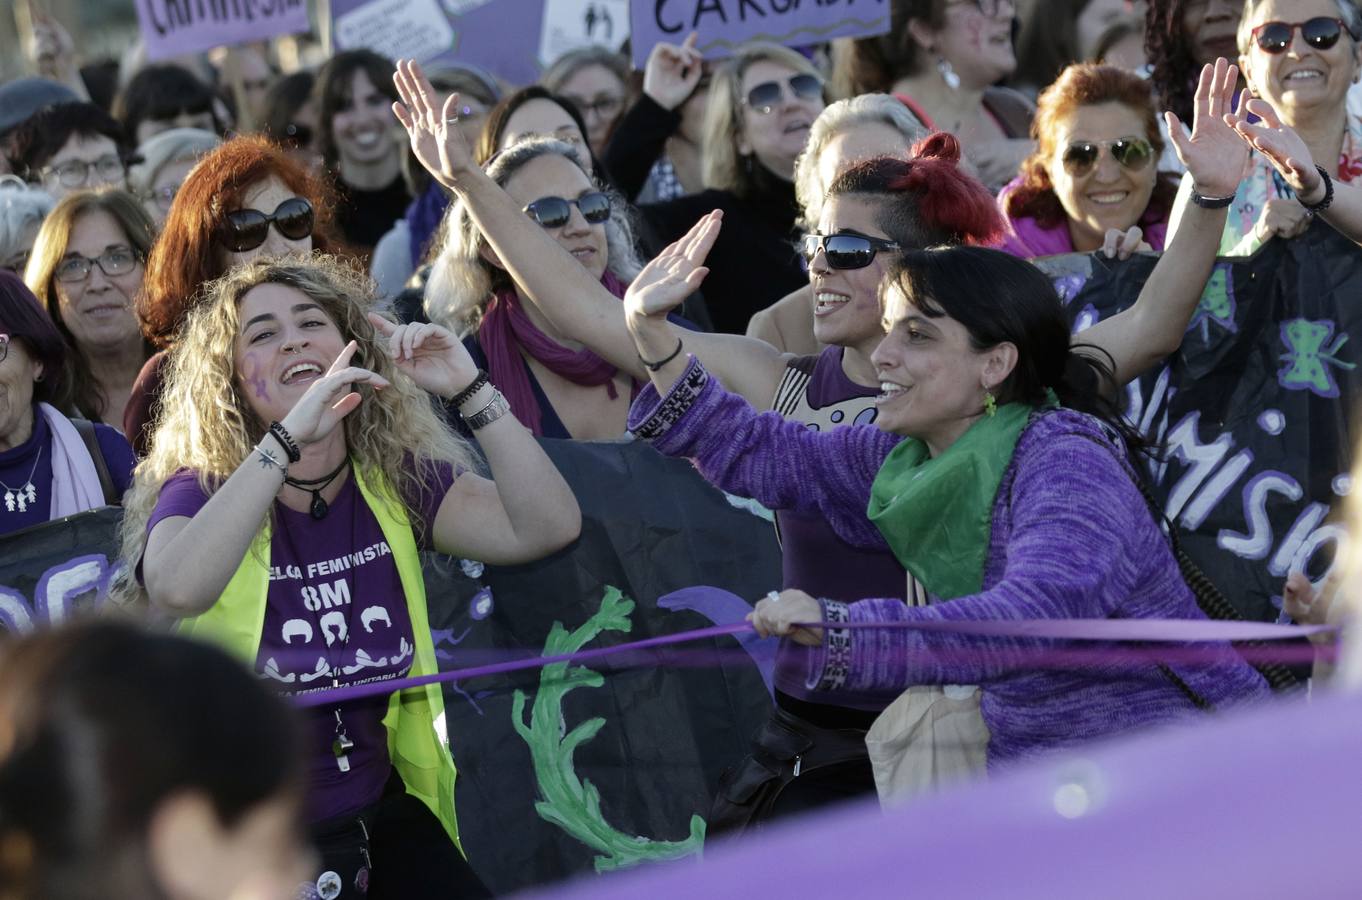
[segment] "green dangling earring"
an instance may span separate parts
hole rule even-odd
[[[986,389],[984,393],[984,408],[987,416],[992,417],[996,415],[997,411],[997,404],[996,399],[992,392]]]

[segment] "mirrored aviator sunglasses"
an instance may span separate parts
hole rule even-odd
[[[296,197],[283,201],[270,215],[250,208],[228,212],[219,234],[219,240],[228,251],[239,253],[248,252],[261,246],[268,237],[268,230],[271,223],[282,236],[295,242],[312,235],[314,215],[312,205],[305,199]]]
[[[523,210],[543,228],[559,228],[567,224],[571,217],[571,206],[576,205],[586,222],[590,224],[601,224],[611,217],[611,199],[603,192],[589,192],[573,200],[553,196],[541,198],[525,206]]]
[[[1291,45],[1295,31],[1299,29],[1305,43],[1317,50],[1328,50],[1336,44],[1341,36],[1345,26],[1341,19],[1328,17],[1316,17],[1303,22],[1292,23],[1279,21],[1271,21],[1263,23],[1253,29],[1252,36],[1255,43],[1263,52],[1274,55],[1285,52]]]
[[[1069,145],[1063,156],[1063,165],[1066,172],[1073,177],[1082,177],[1092,172],[1096,167],[1102,151],[1104,147],[1109,149],[1112,156],[1119,165],[1130,171],[1140,171],[1149,165],[1153,156],[1152,146],[1146,140],[1135,138],[1123,138],[1114,141],[1092,142],[1076,142]]]
[[[802,237],[802,253],[806,262],[811,264],[820,249],[824,252],[826,263],[832,269],[846,270],[863,268],[871,264],[879,251],[897,251],[901,248],[898,243],[890,240],[852,234],[823,235],[811,233]]]
[[[767,81],[756,85],[747,93],[746,102],[749,107],[762,114],[769,114],[782,100],[784,89],[779,81]],[[804,100],[822,99],[823,82],[814,75],[806,74],[796,74],[787,81],[792,97]]]

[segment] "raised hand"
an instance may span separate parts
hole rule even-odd
[[[477,378],[477,368],[461,341],[452,332],[440,325],[431,323],[397,324],[371,312],[368,317],[382,338],[387,338],[389,352],[397,368],[407,374],[419,388],[444,398],[455,396]]]
[[[393,111],[407,131],[412,149],[417,158],[436,180],[450,190],[456,190],[460,178],[477,168],[470,149],[457,126],[458,94],[451,95],[437,108],[437,93],[415,60],[398,60],[393,80],[402,101],[393,103]]]
[[[1233,195],[1246,173],[1249,156],[1236,130],[1229,124],[1229,120],[1240,113],[1232,110],[1234,91],[1238,81],[1238,69],[1222,57],[1203,67],[1199,77],[1194,103],[1194,119],[1191,135],[1172,112],[1163,113],[1175,151],[1193,179],[1194,187],[1201,196],[1219,198]]]
[[[643,83],[643,92],[665,109],[674,110],[683,104],[693,93],[702,76],[702,58],[695,46],[699,35],[693,30],[681,45],[659,42],[655,44],[648,57],[645,67]]]
[[[722,223],[722,211],[715,210],[702,218],[682,237],[667,247],[644,268],[630,285],[624,299],[626,318],[631,331],[637,334],[653,325],[663,326],[667,314],[698,288],[709,270],[704,265],[705,259],[717,236]]]
[[[359,346],[352,339],[339,354],[323,377],[313,382],[281,423],[300,445],[315,443],[330,434],[339,422],[360,404],[362,397],[354,390],[355,384],[368,383],[375,390],[381,390],[389,386],[389,382],[378,374],[364,368],[349,365]]]
[[[1226,121],[1249,146],[1261,153],[1286,181],[1303,203],[1316,203],[1323,200],[1326,189],[1310,150],[1296,131],[1282,122],[1269,102],[1256,98],[1248,101],[1244,109],[1225,117]],[[1261,119],[1259,123],[1249,123],[1247,112]]]

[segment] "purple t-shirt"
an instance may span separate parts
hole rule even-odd
[[[786,508],[775,511],[782,541],[782,587],[802,590],[813,596],[849,602],[866,597],[905,597],[907,584],[907,572],[888,547],[860,548],[839,537],[823,514]],[[826,347],[818,356],[805,390],[804,402],[794,407],[787,417],[807,423],[814,430],[873,423],[878,409],[870,401],[880,393],[878,387],[861,386],[847,377],[842,366],[844,347]],[[783,641],[777,659],[776,682],[781,706],[825,727],[868,727],[866,717],[840,713],[831,706],[878,713],[894,696],[871,692],[861,694],[817,692],[805,686],[807,648]]]
[[[349,476],[323,519],[315,520],[276,501],[270,551],[270,578],[261,641],[255,664],[257,672],[283,694],[297,694],[405,677],[413,663],[413,630],[395,561],[377,520],[361,496],[353,478]],[[309,728],[305,733],[309,778],[308,815],[313,822],[352,813],[378,800],[391,772],[384,725],[389,698],[383,695],[305,710]],[[208,500],[192,470],[179,472],[164,484],[146,530],[168,516],[194,516]],[[455,476],[451,467],[444,465],[417,505],[427,532]],[[354,746],[347,755],[350,770],[342,772],[332,748],[337,738],[338,713],[341,727]]]

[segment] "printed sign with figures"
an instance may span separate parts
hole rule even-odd
[[[620,48],[629,36],[629,0],[545,0],[540,35],[539,62],[546,67],[568,51],[589,46],[601,46],[612,50]]]

